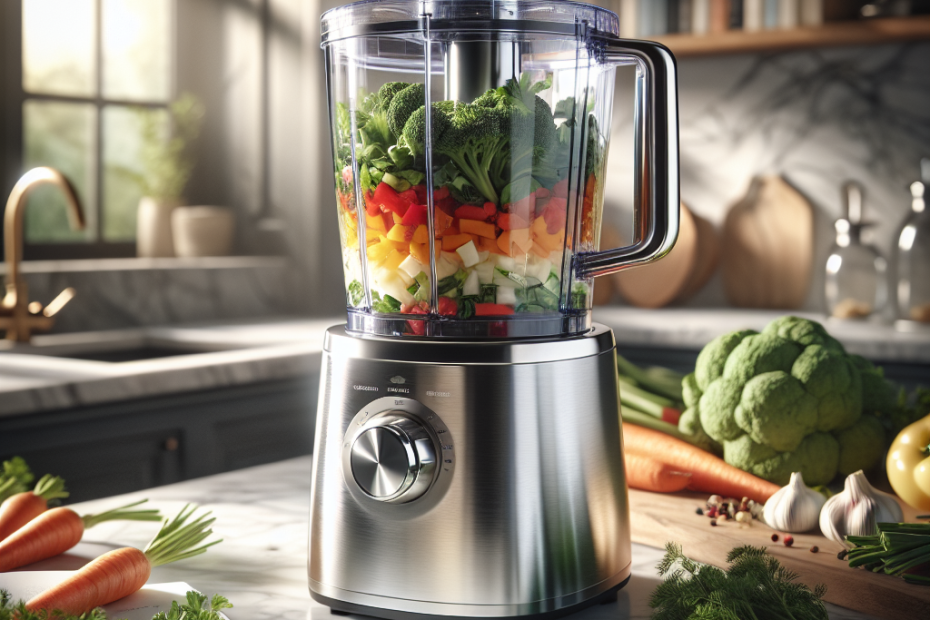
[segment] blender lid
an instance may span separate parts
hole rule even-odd
[[[358,36],[415,32],[423,29],[421,16],[430,15],[429,27],[431,31],[447,31],[456,32],[480,30],[534,32],[570,35],[574,36],[578,25],[586,22],[590,31],[614,37],[619,37],[619,19],[615,13],[596,6],[565,0],[364,0],[326,11],[321,18],[322,44],[342,39]]]

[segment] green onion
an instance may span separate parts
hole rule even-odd
[[[846,540],[855,546],[849,551],[847,557],[850,567],[863,567],[874,572],[883,572],[890,575],[902,576],[906,582],[921,585],[930,585],[930,578],[924,574],[930,570],[930,523],[878,523],[879,534],[870,536],[847,536]],[[909,571],[918,571],[922,574],[914,574]]]

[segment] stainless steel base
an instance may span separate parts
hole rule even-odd
[[[312,486],[309,565],[310,590],[314,598],[338,610],[401,620],[409,614],[475,618],[562,615],[620,588],[630,574],[629,512],[623,466],[613,334],[600,325],[586,335],[576,338],[498,342],[405,340],[348,336],[341,326],[329,330],[324,348]],[[359,439],[365,434],[370,445],[374,427],[382,438],[401,437],[399,457],[385,458],[385,484],[356,483]],[[391,427],[400,416],[405,422],[400,431]]]

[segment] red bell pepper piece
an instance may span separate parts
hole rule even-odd
[[[412,204],[407,210],[402,219],[401,224],[405,226],[410,226],[415,227],[421,225],[426,225],[428,221],[427,212],[427,206],[420,204]]]
[[[546,187],[541,187],[536,190],[537,200],[547,198],[552,194]]]
[[[418,204],[427,204],[427,194],[428,196],[427,187],[422,184],[411,187],[411,189],[415,192],[417,199],[415,202]]]
[[[566,210],[559,208],[557,204],[550,203],[542,213],[546,226],[547,233],[554,234],[565,228],[566,224]]]
[[[380,206],[374,199],[374,194],[367,190],[364,194],[365,209],[368,214],[373,216],[377,215],[382,212]]]
[[[434,201],[442,200],[450,196],[450,191],[447,186],[443,186],[438,189],[434,191]]]
[[[402,199],[394,189],[388,184],[381,181],[374,192],[373,201],[382,208],[382,210],[396,213],[402,217],[410,205],[410,203]]]
[[[503,230],[511,230],[529,228],[530,224],[519,216],[512,213],[500,213],[497,218],[497,225]]]
[[[449,297],[439,296],[438,311],[440,315],[453,316],[457,314],[457,303]]]
[[[497,211],[497,207],[496,207],[495,203],[489,202],[484,202],[483,208],[486,214],[486,217],[490,217],[494,215]]]
[[[455,217],[461,219],[466,219],[483,221],[486,220],[489,214],[484,209],[484,208],[471,205],[463,205],[455,210]]]
[[[508,306],[502,304],[492,303],[477,303],[475,306],[475,315],[478,316],[513,315],[514,314],[514,310]]]
[[[421,201],[417,193],[413,187],[402,192],[398,192],[398,197],[406,202],[410,204],[425,204],[425,199]]]
[[[453,216],[460,203],[450,196],[447,196],[436,200],[434,204],[437,209],[442,211],[448,215]]]
[[[567,178],[560,181],[553,186],[552,190],[552,194],[558,197],[567,198],[568,194],[568,180]]]

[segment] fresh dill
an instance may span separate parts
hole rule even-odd
[[[666,546],[666,555],[656,568],[665,579],[654,591],[650,603],[653,609],[652,620],[826,620],[828,616],[822,598],[826,590],[825,586],[819,585],[812,590],[807,586],[797,582],[798,575],[784,567],[762,547],[742,546],[732,549],[727,557],[728,568],[724,569],[701,564],[685,556],[677,543],[669,542]]]

